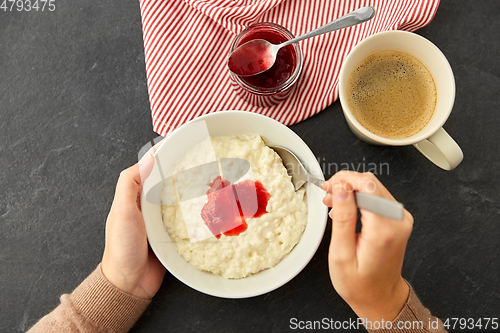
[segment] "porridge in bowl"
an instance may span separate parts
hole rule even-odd
[[[180,255],[197,269],[213,273],[229,279],[239,279],[275,266],[289,253],[299,241],[307,224],[307,208],[304,189],[295,191],[287,172],[280,158],[271,148],[267,147],[259,135],[212,137],[196,145],[179,160],[171,174],[179,176],[174,178],[173,186],[165,185],[162,195],[162,212],[163,222]],[[238,179],[220,173],[217,168],[197,168],[205,164],[224,158],[244,159],[249,162],[249,170]],[[197,172],[182,173],[195,167]],[[234,178],[234,183],[226,180]]]

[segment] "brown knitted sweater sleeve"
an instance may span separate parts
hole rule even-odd
[[[431,333],[439,333],[448,332],[444,329],[442,321],[436,317],[432,316],[429,310],[423,306],[414,291],[412,287],[408,284],[410,291],[407,302],[402,310],[396,318],[392,322],[384,323],[384,329],[374,329],[380,327],[379,323],[374,323],[364,322],[365,326],[370,333]]]
[[[49,332],[127,332],[139,318],[151,301],[138,298],[123,292],[110,283],[103,275],[100,264],[94,272],[90,275],[70,294],[65,294],[60,297],[61,304],[49,314],[44,317],[29,330],[28,333]]]

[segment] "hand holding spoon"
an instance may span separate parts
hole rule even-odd
[[[397,220],[403,220],[404,214],[403,206],[401,203],[368,193],[360,192],[354,192],[356,200],[356,204],[359,208],[367,210],[382,216]],[[288,173],[292,178],[292,182],[296,191],[307,182],[314,184],[320,188],[325,181],[317,178],[309,174],[296,156],[291,151],[286,148],[277,146],[270,146],[281,158],[283,163],[286,168]]]
[[[271,43],[263,39],[255,39],[247,42],[240,46],[231,53],[228,60],[229,69],[234,73],[241,76],[250,76],[259,74],[269,69],[274,65],[278,51],[281,48],[305,39],[366,22],[375,16],[375,9],[369,5],[358,9],[339,18],[325,25],[305,34],[277,45]]]

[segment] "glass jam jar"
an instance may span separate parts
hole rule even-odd
[[[293,90],[302,70],[303,56],[299,44],[295,43],[282,48],[278,51],[275,64],[268,70],[262,73],[252,76],[240,76],[230,71],[231,79],[231,84],[240,97],[252,104],[261,107],[267,107],[278,104],[285,99]],[[272,23],[263,22],[251,25],[241,32],[234,40],[231,46],[231,52],[241,45],[253,39],[264,39],[274,44],[279,44],[295,37],[293,34],[285,28],[279,25]]]

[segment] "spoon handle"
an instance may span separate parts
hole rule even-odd
[[[403,220],[404,216],[404,212],[403,205],[396,201],[389,200],[385,198],[371,194],[354,191],[357,206],[362,209],[365,209],[372,212],[382,216],[390,218],[396,220]]]
[[[355,194],[356,204],[358,208],[367,210],[382,216],[396,220],[403,220],[404,216],[404,209],[403,204],[382,197],[367,193],[355,191],[354,194]],[[312,183],[317,186],[321,188],[321,186],[324,181],[315,177],[308,175],[307,181]]]
[[[279,45],[279,48],[298,42],[302,40],[341,29],[349,27],[355,25],[360,24],[369,20],[375,16],[375,10],[372,6],[367,6],[358,9],[343,16],[327,24],[307,33],[283,43]]]

